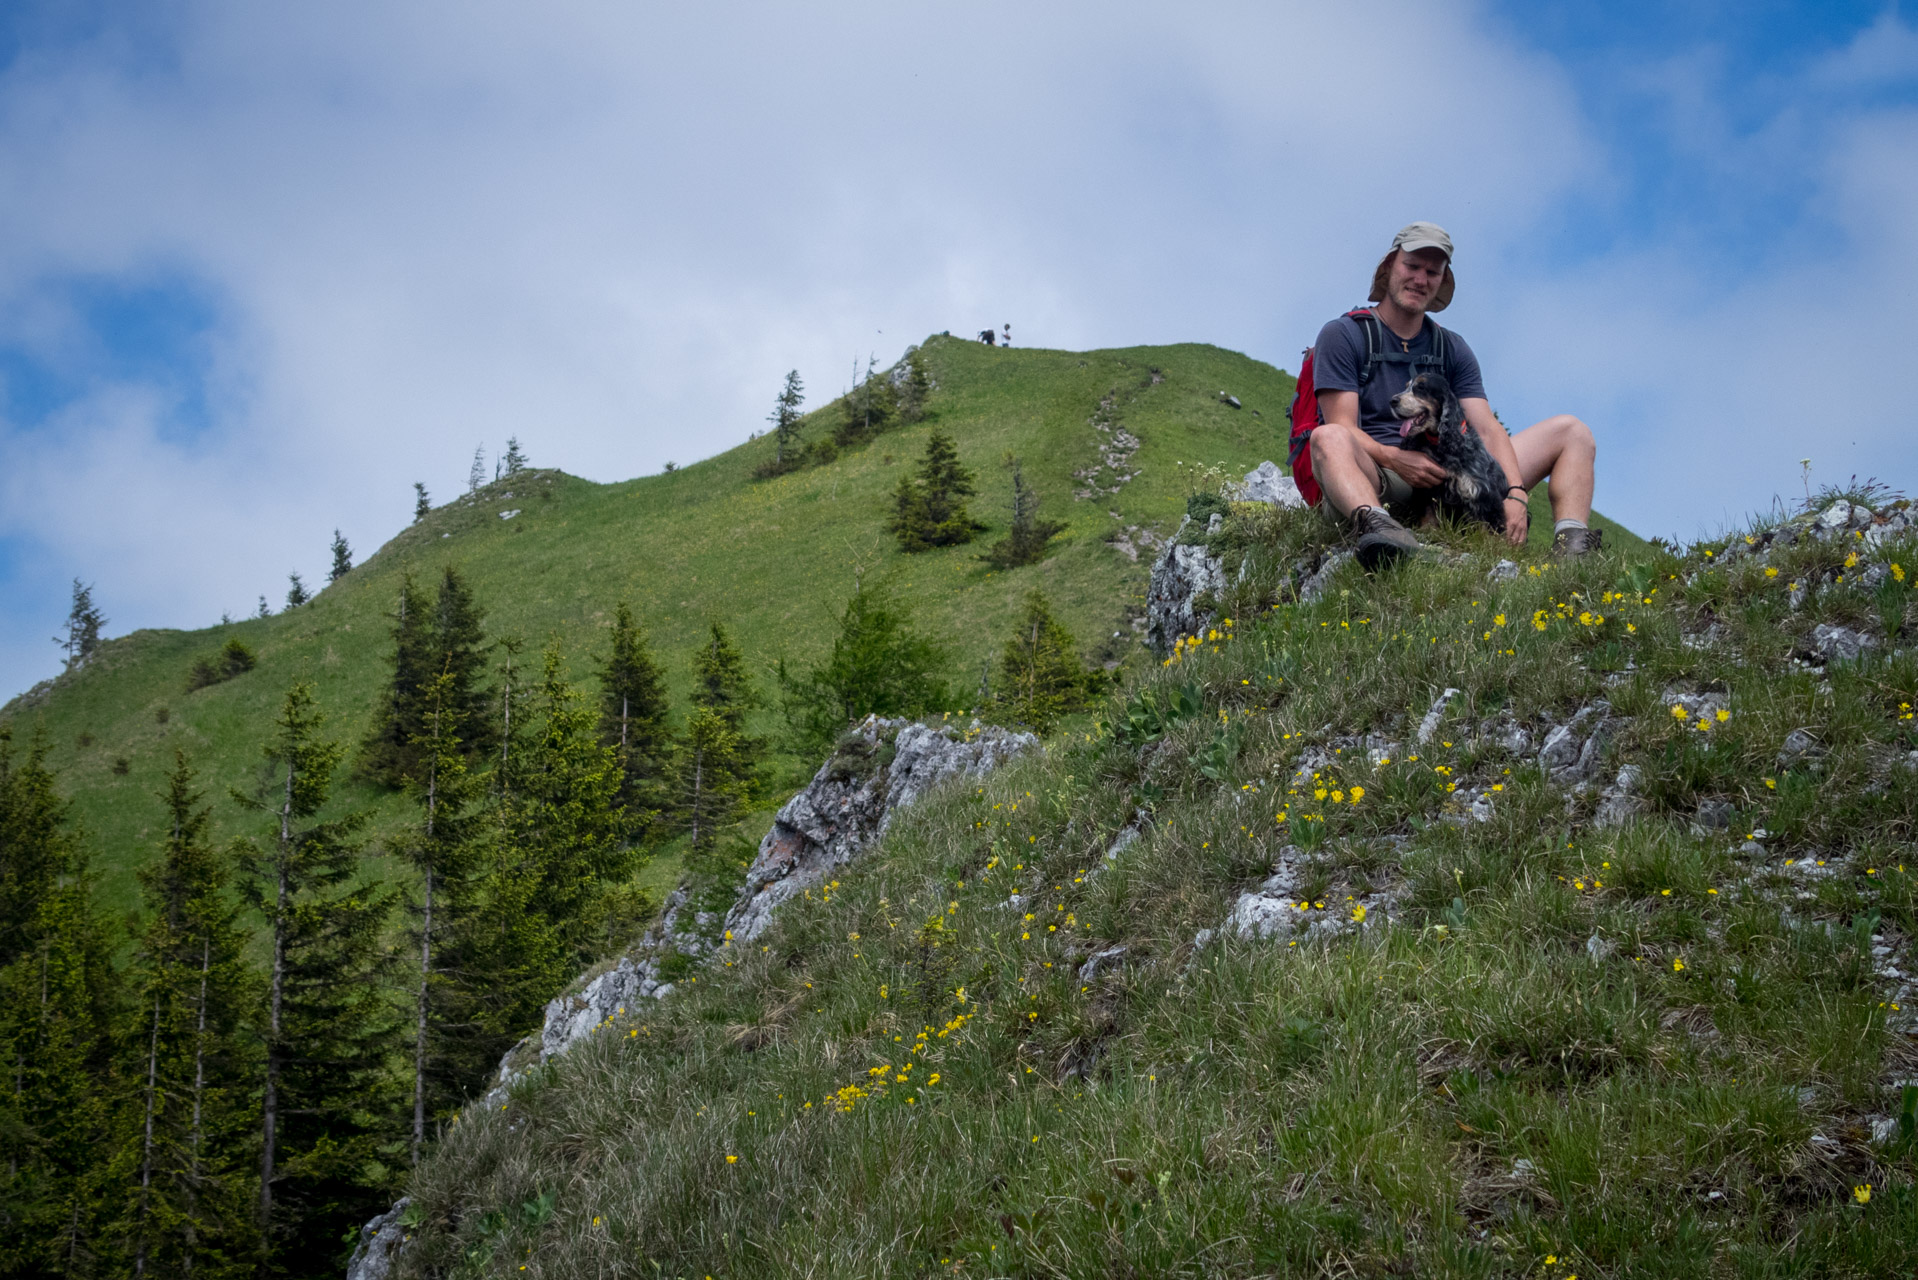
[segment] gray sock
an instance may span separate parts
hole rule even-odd
[[[1557,520],[1554,527],[1554,535],[1573,529],[1583,530],[1588,528],[1586,522],[1570,518]]]

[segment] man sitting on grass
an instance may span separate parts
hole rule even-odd
[[[1394,515],[1429,508],[1431,493],[1446,474],[1426,453],[1400,448],[1400,425],[1389,403],[1415,373],[1437,372],[1451,384],[1465,416],[1507,477],[1506,538],[1516,547],[1528,537],[1527,491],[1546,477],[1555,523],[1553,554],[1572,556],[1599,549],[1601,534],[1588,527],[1594,483],[1595,441],[1586,423],[1570,415],[1556,415],[1510,437],[1489,408],[1476,358],[1464,340],[1427,317],[1445,308],[1453,298],[1452,243],[1444,229],[1417,221],[1401,230],[1375,272],[1370,295],[1381,344],[1368,378],[1365,320],[1345,315],[1323,326],[1314,349],[1313,370],[1320,423],[1310,432],[1311,472],[1322,490],[1321,512],[1355,532],[1359,561],[1370,570],[1418,549],[1415,537]]]

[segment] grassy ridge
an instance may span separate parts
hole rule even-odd
[[[1613,552],[1488,580],[1496,548],[1479,539],[1376,579],[1345,568],[1318,604],[1247,612],[1287,557],[1317,536],[1311,517],[1240,518],[1221,537],[1254,565],[1231,633],[1137,679],[1109,710],[1173,705],[1173,690],[1198,691],[1201,708],[1125,735],[1083,732],[903,814],[884,843],[720,968],[612,1024],[493,1110],[458,1124],[416,1179],[408,1274],[834,1276],[1876,1276],[1906,1273],[1918,1251],[1918,1143],[1874,1140],[1871,1121],[1898,1114],[1897,1082],[1918,1074],[1918,1040],[1872,950],[1880,938],[1907,969],[1918,924],[1918,788],[1909,783],[1918,654],[1817,669],[1793,660],[1821,621],[1910,638],[1918,629],[1912,537],[1850,562],[1846,544],[1810,541],[1727,565],[1721,544],[1679,556]],[[1638,764],[1644,811],[1621,827],[1595,824],[1596,793],[1570,793],[1535,763],[1543,730],[1603,697],[1617,717],[1598,782]],[[1198,938],[1285,860],[1303,867],[1299,918],[1335,926],[1303,941]],[[1407,738],[1442,688],[1461,690],[1429,745]],[[1105,852],[1140,803],[1155,810],[1144,836],[1112,860]],[[1480,727],[1508,715],[1535,735],[1522,752]],[[1780,745],[1801,728],[1825,753],[1780,764]],[[1401,744],[1378,764],[1346,736],[1371,732]],[[1722,695],[1723,716],[1673,713],[1706,692]],[[1383,893],[1396,904],[1360,923],[1353,902]],[[1085,974],[1085,958],[1116,946],[1123,959]],[[1801,609],[1788,603],[1793,584],[1824,581]],[[1487,820],[1467,820],[1465,796],[1486,798]],[[1696,826],[1709,801],[1731,827]]]
[[[386,616],[405,572],[430,580],[451,563],[472,582],[493,634],[564,645],[574,675],[587,677],[616,601],[630,600],[648,628],[677,700],[686,690],[688,652],[713,616],[733,627],[751,664],[762,671],[780,654],[805,663],[826,650],[856,569],[891,574],[926,626],[950,641],[955,689],[969,695],[1028,586],[1041,585],[1087,650],[1119,658],[1132,647],[1127,617],[1143,594],[1147,566],[1128,562],[1101,541],[1117,524],[1175,525],[1185,493],[1174,462],[1222,462],[1241,470],[1276,455],[1293,380],[1277,368],[1203,344],[1083,353],[998,349],[936,337],[925,347],[936,389],[928,422],[895,430],[826,466],[759,483],[750,475],[773,447],[763,438],[668,474],[602,486],[548,470],[529,474],[435,509],[301,609],[198,631],[142,631],[107,643],[90,666],[0,712],[21,740],[44,731],[55,769],[99,851],[108,905],[125,909],[135,900],[131,870],[150,855],[161,814],[154,797],[175,748],[187,750],[217,799],[226,786],[250,787],[258,749],[285,687],[298,677],[314,680],[334,734],[357,742],[374,708],[389,642]],[[996,528],[976,545],[905,558],[882,532],[882,504],[935,425],[952,432],[983,490],[973,509]],[[974,557],[1007,523],[1001,454],[1018,452],[1045,500],[1043,515],[1069,524],[1055,551],[1038,566],[992,573]],[[1097,462],[1090,415],[1110,393],[1119,418],[1143,443],[1133,462],[1142,472],[1120,494],[1075,502],[1072,471]],[[187,669],[233,636],[258,651],[258,668],[229,682],[188,694]],[[350,783],[338,803],[376,806],[383,827],[405,815],[402,800]],[[237,807],[216,804],[218,834],[236,831]],[[831,432],[831,408],[807,419],[808,439]],[[1244,412],[1218,403],[1221,388],[1245,402]]]

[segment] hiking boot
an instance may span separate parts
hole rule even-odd
[[[1602,549],[1602,531],[1588,528],[1582,529],[1573,528],[1555,533],[1552,544],[1552,555],[1562,557],[1574,557]]]
[[[1356,555],[1363,568],[1371,572],[1416,552],[1420,545],[1414,535],[1382,508],[1371,506],[1360,506],[1350,518],[1357,537]]]

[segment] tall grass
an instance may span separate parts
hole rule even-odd
[[[1486,576],[1502,548],[1460,534],[1448,552],[1374,579],[1347,568],[1316,605],[1291,604],[1283,557],[1310,540],[1296,519],[1241,516],[1226,532],[1252,564],[1225,624],[1115,694],[1100,723],[1069,726],[1036,755],[902,813],[882,847],[785,912],[766,936],[558,1061],[497,1111],[464,1117],[417,1175],[410,1273],[514,1276],[1103,1276],[1218,1275],[1625,1276],[1900,1275],[1918,1255],[1914,1149],[1871,1139],[1871,1120],[1895,1117],[1918,1054],[1872,948],[1904,949],[1914,933],[1914,724],[1918,663],[1911,654],[1819,670],[1793,664],[1793,649],[1816,621],[1861,617],[1863,592],[1834,582],[1794,614],[1781,595],[1816,545],[1723,569],[1703,551],[1527,563],[1509,582]],[[1594,783],[1638,763],[1645,809],[1620,828],[1591,824],[1596,797],[1553,784],[1533,761],[1544,728],[1603,698],[1617,725]],[[1212,931],[1282,857],[1305,867],[1304,920],[1349,919],[1357,894],[1392,888],[1397,911],[1326,940],[1255,942]],[[1675,698],[1711,689],[1728,694],[1725,719],[1676,718]],[[1513,755],[1479,728],[1501,716],[1533,732],[1530,750]],[[1781,767],[1780,742],[1802,727],[1826,754]],[[1411,735],[1441,689],[1459,689],[1429,744]],[[1732,804],[1731,829],[1699,824],[1704,799]],[[1144,836],[1108,860],[1114,835],[1144,811]],[[1491,797],[1489,821],[1459,813],[1460,792]],[[1324,753],[1317,782],[1294,780],[1307,751]],[[1125,952],[1082,979],[1085,959],[1118,946]],[[1918,567],[1910,541],[1877,557]],[[1911,606],[1870,596],[1876,618]]]

